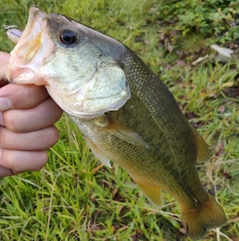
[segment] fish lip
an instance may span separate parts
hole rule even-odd
[[[13,82],[17,79],[16,83],[30,83],[30,81],[34,76],[37,69],[41,64],[45,56],[39,54],[41,48],[44,48],[42,38],[47,38],[46,34],[47,16],[49,16],[38,8],[34,6],[29,9],[29,15],[27,23],[22,35],[14,49],[11,52],[10,64],[9,65],[5,75],[9,81]]]

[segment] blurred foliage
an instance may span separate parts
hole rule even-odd
[[[156,13],[159,19],[170,24],[174,24],[175,29],[182,31],[182,35],[197,33],[199,33],[206,37],[213,35],[220,37],[220,42],[223,43],[229,42],[239,38],[239,28],[238,24],[239,22],[238,18],[239,14],[239,1],[221,0],[212,0],[208,1],[198,0],[186,0],[184,1],[170,1],[170,5],[167,1],[162,1],[159,7],[157,8]]]

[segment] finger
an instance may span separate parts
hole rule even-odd
[[[0,80],[2,80],[4,78],[7,67],[9,62],[10,56],[10,54],[4,52],[0,52],[0,57],[1,61],[0,68]]]
[[[46,89],[42,86],[28,85],[22,85],[8,84],[0,89],[0,111],[4,111],[10,109],[24,109],[31,108],[37,105],[44,100],[49,96]]]
[[[4,149],[18,150],[27,151],[36,151],[43,150],[47,149],[52,146],[57,142],[59,135],[59,133],[56,127],[52,125],[52,126],[48,127],[44,129],[30,132],[26,133],[14,133],[3,127],[0,127],[0,147]]]
[[[1,165],[0,166],[0,178],[8,176],[10,176],[14,175],[13,171],[12,170],[5,167]]]
[[[0,153],[0,178],[2,177],[14,175],[20,173],[27,171],[37,171],[41,169],[46,163],[48,159],[47,153],[44,151],[34,151],[30,152],[26,151],[20,151],[3,149]]]
[[[24,110],[17,109],[13,110],[8,110],[2,113],[2,124],[6,126],[5,127],[13,132],[29,132],[39,130],[47,127],[59,120],[62,114],[62,110],[60,108],[51,98],[47,98],[46,100],[40,103],[40,104],[33,108]]]

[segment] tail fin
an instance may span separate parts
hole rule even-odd
[[[206,233],[209,229],[214,228],[220,227],[226,224],[227,223],[227,219],[222,209],[213,197],[209,196],[208,200],[200,207],[201,208],[188,210],[185,207],[181,206],[181,219],[189,237],[194,240],[202,239],[206,234]]]

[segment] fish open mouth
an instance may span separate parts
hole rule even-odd
[[[40,11],[38,8],[32,7],[29,12],[29,17],[25,30],[24,30],[22,35],[18,44],[12,53],[14,55],[15,52],[19,52],[18,53],[17,57],[19,62],[25,65],[31,62],[31,61],[38,51],[40,47],[44,28],[46,24],[45,18],[46,14]]]
[[[6,73],[6,77],[8,80],[13,82],[17,80],[17,83],[29,83],[34,76],[36,71],[42,64],[45,57],[51,53],[54,46],[48,35],[46,27],[47,21],[47,14],[35,7],[31,7],[29,12],[29,16],[27,24],[17,44],[11,53],[11,57],[9,67]],[[11,38],[11,34],[9,32],[8,36]],[[15,31],[10,29],[7,31]]]

